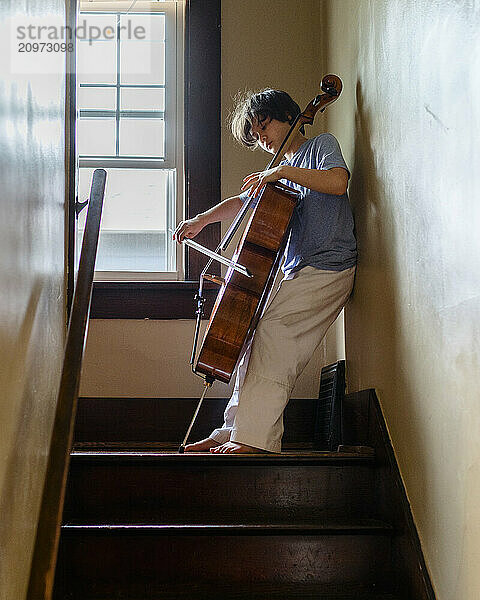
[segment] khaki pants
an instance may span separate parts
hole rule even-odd
[[[355,267],[339,272],[305,267],[288,278],[282,280],[260,320],[252,342],[238,366],[234,391],[225,411],[223,427],[214,430],[209,437],[220,443],[233,441],[271,452],[280,452],[283,432],[283,412],[298,377],[347,301],[353,286]]]

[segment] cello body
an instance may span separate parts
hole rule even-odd
[[[261,194],[244,232],[233,259],[244,266],[254,275],[250,278],[229,268],[218,294],[195,366],[195,371],[211,378],[229,383],[243,348],[250,339],[266,302],[275,279],[283,253],[289,230],[289,226],[298,195],[294,190],[288,191],[285,186],[268,183]]]

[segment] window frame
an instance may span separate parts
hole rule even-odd
[[[220,98],[221,42],[220,32],[221,16],[220,0],[187,0],[185,8],[184,61],[184,164],[183,175],[185,203],[184,216],[189,218],[209,208],[220,201],[220,136],[221,102]],[[179,247],[184,255],[184,281],[162,281],[94,282],[90,318],[115,319],[164,319],[195,318],[196,303],[194,298],[199,276],[208,258],[186,247]],[[208,226],[198,235],[198,241],[213,250],[220,241],[221,225],[216,223]],[[219,287],[207,283],[204,288],[206,297],[205,316],[209,315]],[[218,273],[219,269],[215,265],[212,271]]]
[[[90,169],[101,168],[107,169],[129,169],[176,170],[176,185],[174,203],[167,202],[167,231],[174,227],[175,215],[183,214],[184,206],[184,195],[183,178],[178,176],[184,171],[183,142],[183,120],[177,117],[184,114],[184,98],[182,92],[184,85],[184,68],[183,27],[179,27],[180,23],[184,24],[184,2],[173,0],[156,2],[139,0],[133,5],[131,0],[91,0],[87,2],[80,1],[80,14],[117,14],[118,16],[132,14],[164,13],[166,22],[166,44],[175,47],[175,52],[166,54],[165,59],[166,82],[162,85],[151,86],[141,85],[129,85],[121,83],[121,72],[117,72],[116,82],[111,84],[86,84],[85,87],[102,88],[112,88],[116,90],[116,107],[115,111],[103,110],[78,109],[77,115],[81,118],[115,117],[115,153],[118,154],[119,132],[118,117],[125,112],[128,118],[135,118],[139,115],[146,116],[149,111],[121,111],[119,105],[121,88],[137,87],[156,87],[165,89],[165,104],[163,115],[167,114],[171,116],[165,120],[164,157],[120,156],[79,156],[79,169],[86,168]],[[182,251],[174,244],[170,243],[167,253],[167,264],[170,264],[170,257],[174,257],[176,269],[172,271],[119,271],[95,270],[94,281],[128,281],[146,281],[183,280],[185,268]],[[168,73],[175,73],[175,80],[173,86],[168,83]],[[117,64],[118,66],[120,48],[117,43]],[[77,42],[77,51],[81,47],[81,43]],[[161,111],[152,111],[159,115]]]

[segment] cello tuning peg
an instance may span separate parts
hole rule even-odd
[[[338,91],[337,90],[333,84],[329,84],[327,83],[322,89],[328,94],[333,96],[337,96],[338,95]]]

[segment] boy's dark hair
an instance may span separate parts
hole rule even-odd
[[[237,103],[231,118],[231,127],[234,138],[242,144],[248,147],[257,147],[257,139],[251,134],[252,126],[255,122],[261,123],[267,119],[274,119],[279,121],[292,123],[300,112],[300,108],[296,102],[291,98],[289,94],[280,90],[266,89],[257,93],[248,92],[237,99]]]

